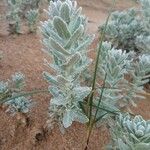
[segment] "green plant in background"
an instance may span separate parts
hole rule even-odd
[[[20,25],[21,21],[19,13],[21,12],[20,8],[22,3],[22,0],[8,0],[8,4],[10,9],[9,14],[8,13],[7,17],[9,21],[9,32],[11,33],[15,33],[19,34],[20,32]]]
[[[141,5],[141,9],[128,9],[124,11],[117,11],[113,12],[111,16],[111,20],[109,21],[108,26],[106,32],[106,39],[112,42],[115,47],[124,49],[128,51],[129,51],[133,50],[137,52],[148,53],[150,52],[150,44],[149,46],[150,40],[150,1],[148,0],[139,0],[139,4]],[[103,30],[103,26],[102,27],[101,25],[100,30]]]
[[[27,5],[31,8],[29,9],[38,9],[39,8],[39,4],[41,0],[23,0],[23,5],[27,7],[26,5]]]
[[[40,7],[41,2],[40,4],[40,2],[44,1],[42,0],[23,0],[22,2],[21,9],[22,13],[20,14],[22,14],[22,18],[26,18],[26,14],[31,10],[38,10]]]
[[[132,117],[127,113],[125,114],[121,114],[118,116],[116,116],[116,118],[115,123],[113,120],[113,123],[110,123],[110,128],[112,139],[111,143],[108,145],[107,149],[110,150],[149,150],[150,148],[150,120],[147,121],[142,118],[142,116],[138,115],[139,116]]]
[[[143,85],[149,82],[150,62],[150,55],[146,54],[139,56],[135,61],[134,57],[134,53],[133,52],[127,53],[127,52],[120,49],[119,50],[113,47],[112,47],[111,43],[107,42],[102,42],[101,48],[101,52],[99,58],[98,70],[97,79],[97,83],[95,87],[95,92],[96,96],[93,97],[92,103],[89,107],[93,106],[92,107],[92,112],[89,118],[91,118],[91,126],[89,125],[91,131],[95,123],[96,124],[101,125],[103,121],[107,122],[110,118],[110,117],[115,116],[122,112],[123,111],[131,111],[129,106],[134,105],[132,106],[136,106],[136,101],[145,97],[140,95],[144,92]],[[130,76],[130,80],[124,77],[127,75]],[[89,136],[90,138],[90,134],[89,132]]]
[[[89,65],[91,61],[87,56],[87,48],[90,44],[93,38],[93,37],[86,34],[86,24],[87,22],[85,17],[81,13],[81,8],[76,8],[76,3],[69,0],[62,2],[59,0],[56,2],[50,2],[50,6],[49,9],[48,14],[50,18],[49,20],[42,23],[42,28],[41,28],[44,39],[43,38],[43,43],[47,49],[45,51],[53,57],[53,62],[49,65],[54,71],[54,76],[44,71],[44,76],[51,85],[49,88],[49,90],[53,97],[50,102],[49,113],[51,121],[57,120],[60,124],[62,128],[62,126],[66,128],[70,126],[74,120],[83,123],[89,122],[87,117],[82,110],[78,102],[82,102],[87,97],[90,92],[91,88],[86,86],[82,86],[79,79],[82,73]]]
[[[143,30],[144,30],[142,35],[139,35],[136,39],[136,43],[137,47],[143,51],[144,53],[147,52],[145,53],[150,53],[150,1],[148,0],[140,0],[140,3],[142,7],[141,10],[141,14],[143,21],[142,19],[143,25]]]
[[[136,106],[136,100],[138,99],[145,98],[141,96],[141,93],[144,93],[143,85],[149,82],[149,77],[148,73],[150,72],[150,56],[144,54],[140,56],[137,60],[133,59],[134,57],[134,53],[130,52],[131,53],[128,53],[120,49],[121,50],[115,49],[117,48],[112,47],[111,43],[107,42],[103,42],[102,45],[101,49],[100,60],[98,68],[98,77],[97,81],[105,81],[105,86],[103,90],[102,85],[102,84],[97,83],[96,90],[98,94],[94,101],[94,105],[97,106],[99,101],[100,96],[101,98],[101,102],[100,107],[105,108],[105,110],[109,110],[111,112],[121,112],[121,110],[126,108],[128,111],[130,105]],[[107,111],[101,110],[97,115],[96,121],[102,114],[105,114],[105,119],[114,113],[107,113]],[[130,80],[124,77],[127,75],[130,76]]]
[[[21,33],[21,24],[24,20],[24,17],[26,17],[28,24],[30,32],[35,32],[37,27],[36,28],[38,17],[38,9],[40,0],[8,0],[9,14],[8,13],[7,18],[9,21],[9,32],[13,34],[13,33],[17,33],[17,34]]]
[[[143,29],[142,28],[142,22],[141,22],[139,17],[137,17],[137,10],[133,9],[129,9],[126,11],[116,11],[112,13],[111,18],[108,24],[106,32],[106,39],[112,42],[115,47],[123,49],[128,50],[128,51],[133,50],[137,51],[136,44],[135,45],[136,38],[139,34],[140,35]],[[103,31],[103,26],[101,28]]]
[[[141,12],[143,18],[145,30],[146,31],[150,33],[150,1],[148,0],[139,0],[140,3],[142,7]]]
[[[29,10],[26,15],[26,16],[28,23],[29,31],[32,33],[36,32],[37,28],[38,14],[38,10]]]
[[[5,82],[4,81],[0,81],[0,103],[8,107],[7,111],[11,113],[11,114],[15,114],[16,112],[27,113],[28,113],[30,108],[31,108],[33,104],[31,100],[29,98],[29,94],[27,97],[22,95],[23,96],[19,96],[19,95],[22,91],[25,85],[25,76],[21,73],[19,72],[12,75],[12,79]]]

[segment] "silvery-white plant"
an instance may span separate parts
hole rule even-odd
[[[135,105],[135,101],[137,98],[141,98],[141,92],[143,95],[143,84],[149,82],[150,62],[150,54],[145,54],[135,57],[137,55],[133,52],[128,53],[124,50],[118,49],[112,46],[112,44],[108,42],[103,42],[100,53],[100,59],[98,67],[98,77],[96,89],[94,88],[92,92],[90,87],[81,85],[80,77],[83,71],[88,68],[91,61],[87,56],[87,46],[92,42],[92,37],[86,34],[86,24],[87,22],[84,16],[81,15],[81,8],[77,9],[75,1],[65,0],[67,1],[61,2],[63,1],[51,2],[49,9],[47,12],[49,16],[49,20],[42,23],[41,29],[43,36],[43,43],[45,47],[45,51],[53,58],[51,63],[45,60],[46,65],[53,69],[53,73],[44,72],[44,76],[50,84],[49,90],[53,98],[50,100],[49,113],[50,118],[48,122],[50,127],[53,127],[53,123],[56,122],[60,124],[60,129],[69,127],[73,121],[77,121],[83,123],[87,123],[91,125],[91,119],[94,123],[104,119],[108,119],[111,115],[115,115],[119,113],[124,107],[126,108],[130,104]],[[85,98],[94,91],[94,99],[89,107],[91,107],[92,113],[91,111],[92,117],[89,116],[88,112],[84,113],[83,108],[78,104],[83,104],[82,107],[87,104],[88,99]],[[129,75],[131,80],[127,80],[124,76]],[[90,131],[93,126],[93,122],[91,127],[89,126]],[[102,83],[99,81],[103,81],[103,85],[99,83]],[[90,137],[90,134],[87,136]]]
[[[35,10],[39,9],[41,3],[40,2],[46,3],[45,2],[45,0],[23,0],[22,3],[21,8],[20,8],[22,12],[21,14],[22,18],[26,18],[26,16],[27,12],[31,10]]]
[[[16,112],[19,112],[24,114],[29,112],[33,105],[32,99],[31,101],[30,99],[23,96],[17,98],[15,98],[11,100],[10,100],[4,104],[9,107],[7,108],[6,112],[8,112],[12,115],[15,115]],[[12,96],[14,96],[13,94]]]
[[[25,85],[25,77],[22,73],[18,72],[13,75],[12,74],[12,79],[5,82],[4,81],[0,81],[0,103],[8,107],[6,111],[12,113],[10,114],[15,114],[16,112],[27,113],[32,106],[33,103],[32,102],[28,97],[22,96],[18,96],[22,91]]]
[[[32,9],[28,11],[26,15],[26,16],[28,23],[29,31],[32,32],[36,32],[37,28],[37,23],[39,14],[37,13],[39,13],[38,10],[32,10]]]
[[[143,23],[146,31],[150,33],[150,1],[148,0],[139,0],[139,2],[142,8],[141,7],[141,12],[143,19]]]
[[[117,112],[121,110],[126,108],[129,109],[129,105],[137,106],[136,105],[136,100],[138,99],[145,98],[141,96],[141,93],[144,93],[143,86],[144,84],[149,82],[150,64],[150,55],[146,54],[139,56],[135,61],[134,56],[135,54],[132,52],[127,53],[126,51],[119,49],[114,48],[110,42],[103,42],[100,57],[99,67],[98,70],[99,81],[104,81],[105,79],[105,87],[106,88],[102,89],[100,84],[97,83],[98,95],[98,96],[95,100],[95,104],[97,105],[99,97],[103,91],[103,95],[101,99],[101,107],[102,107],[113,112],[115,111]],[[130,76],[130,80],[126,78],[126,75]],[[99,114],[104,113],[103,111],[99,111]],[[106,75],[106,80],[105,78]]]
[[[136,43],[135,45],[136,38],[139,34],[140,35],[143,29],[142,28],[142,23],[140,17],[137,16],[137,10],[132,8],[133,9],[130,9],[122,11],[116,11],[111,14],[111,18],[108,24],[106,32],[106,39],[112,42],[115,47],[120,48],[128,51],[132,50],[136,50]],[[100,27],[103,31],[103,27],[104,26]]]
[[[150,7],[150,1],[148,0],[140,0],[138,1],[141,6],[141,8],[133,9],[128,9],[124,11],[116,11],[111,15],[111,19],[108,24],[108,26],[106,32],[106,39],[112,42],[114,46],[119,47],[117,48],[127,49],[125,50],[130,51],[132,50],[144,53],[146,52],[149,53],[150,51]],[[103,27],[104,26],[100,27],[103,31]]]
[[[7,16],[7,17],[9,20],[9,32],[12,33],[20,33],[20,25],[21,21],[19,13],[21,12],[21,9],[20,9],[22,2],[22,0],[8,0],[8,3],[10,10]]]
[[[34,30],[36,29],[34,24],[36,24],[38,18],[38,14],[37,9],[39,6],[40,0],[7,0],[8,2],[9,12],[7,16],[7,17],[9,21],[9,29],[10,33],[22,33],[20,32],[21,28],[21,23],[23,20],[23,18],[27,17],[29,28],[31,31],[32,32],[36,31]]]
[[[132,53],[127,53],[127,52],[120,49],[118,49],[114,48],[110,42],[103,42],[101,50],[99,66],[99,70],[98,74],[100,82],[105,80],[105,87],[106,87],[103,91],[103,96],[101,101],[102,101],[101,105],[105,105],[104,106],[109,108],[110,111],[110,109],[118,111],[122,106],[121,107],[121,103],[127,104],[127,102],[123,101],[124,94],[123,92],[127,86],[128,85],[128,81],[125,78],[125,76],[128,72],[129,67],[130,69],[130,64],[131,64],[133,60],[131,59]],[[100,96],[101,94],[102,90],[100,87],[102,86],[98,84],[98,92]],[[105,78],[106,75],[106,80]],[[99,95],[98,98],[99,100]]]
[[[148,35],[143,35],[145,34],[137,36],[136,41],[136,45],[138,49],[140,49],[142,53],[146,53],[150,54],[150,34]]]
[[[22,4],[23,4],[22,8],[24,6],[25,7],[29,7],[31,9],[38,9],[39,5],[39,4],[41,0],[23,0]],[[24,7],[24,9],[25,9],[25,8]]]
[[[138,49],[141,49],[142,52],[150,53],[150,1],[148,0],[141,0],[139,1],[141,5],[142,6],[140,11],[141,11],[142,20],[144,33],[143,34],[138,36],[136,39],[136,44]]]
[[[129,85],[128,87],[127,96],[125,96],[126,99],[130,99],[131,96],[133,99],[137,99],[138,97],[142,98],[141,93],[144,93],[143,85],[150,82],[150,55],[148,54],[143,54],[138,57],[138,60],[135,60],[133,64],[131,64],[131,68],[133,68],[128,72],[131,74],[131,78],[132,80]],[[136,92],[136,96],[135,94]]]
[[[121,114],[117,116],[115,122],[114,121],[112,125],[111,123],[110,129],[112,138],[112,142],[108,145],[107,149],[110,150],[149,150],[150,148],[150,120],[147,120],[147,121],[142,118],[142,116],[138,115],[134,117],[132,117],[127,113],[125,114]]]
[[[61,124],[59,125],[66,128],[70,126],[74,120],[83,123],[88,122],[88,118],[83,112],[80,107],[79,102],[81,102],[87,97],[90,92],[91,88],[86,86],[82,86],[80,82],[80,77],[82,73],[89,65],[91,61],[87,56],[87,48],[92,41],[93,37],[86,33],[86,25],[87,21],[85,17],[81,13],[82,8],[77,8],[77,4],[76,1],[72,1],[68,0],[62,2],[62,1],[58,0],[57,2],[51,2],[48,11],[47,11],[49,18],[48,20],[42,23],[41,29],[43,36],[43,43],[46,47],[45,51],[54,59],[51,63],[46,62],[47,65],[54,70],[54,75],[44,71],[44,76],[50,84],[49,90],[52,95],[52,99],[50,100],[49,113],[50,118],[50,122],[56,120]]]

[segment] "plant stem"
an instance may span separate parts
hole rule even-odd
[[[105,24],[104,29],[102,33],[102,34],[99,45],[96,59],[95,65],[94,69],[95,68],[93,77],[92,88],[91,92],[88,98],[88,104],[89,110],[87,111],[89,111],[88,115],[89,119],[88,128],[87,137],[86,146],[84,150],[87,150],[88,148],[88,146],[90,138],[92,132],[93,126],[95,122],[92,118],[93,102],[95,88],[97,75],[98,67],[100,59],[100,55],[102,46],[103,40],[105,36],[105,34],[107,27],[109,19],[111,15],[113,9],[115,5],[115,0],[113,0],[112,6],[110,10]],[[101,101],[102,96],[100,98],[99,106]],[[96,113],[94,117],[94,119],[97,114],[98,113]],[[101,96],[103,93],[104,92],[101,92]],[[98,108],[97,109],[98,111]]]
[[[91,120],[92,112],[92,106],[94,94],[93,90],[94,91],[95,90],[96,80],[97,75],[98,65],[100,60],[99,57],[100,59],[100,54],[102,46],[103,40],[105,36],[105,34],[107,27],[109,19],[111,15],[113,9],[115,5],[115,0],[113,0],[113,3],[108,15],[104,28],[103,33],[102,31],[102,35],[100,39],[100,43],[98,49],[96,60],[95,66],[94,69],[95,67],[93,78],[92,87],[92,91],[90,95],[89,94],[88,103],[90,104],[90,108],[89,113],[90,111],[89,116],[89,120]]]
[[[103,87],[105,87],[106,76],[108,75],[105,75],[104,83],[102,89],[100,97],[98,103],[98,107],[96,109],[95,116],[94,114],[94,119],[91,119],[90,123],[88,127],[87,139],[86,143],[87,141],[86,145],[85,150],[87,150],[89,142],[90,137],[92,132],[93,127],[95,123],[96,118],[100,105],[100,104],[102,100],[104,89]],[[103,115],[100,117],[100,120],[103,116]],[[104,114],[105,115],[108,113]],[[93,104],[92,105],[93,107]]]
[[[13,99],[24,96],[30,96],[36,94],[43,93],[47,93],[50,91],[46,90],[34,90],[34,91],[23,93],[17,95],[6,99],[0,100],[0,104],[2,104]]]
[[[97,107],[98,106],[99,108],[103,97],[104,89],[104,88],[102,88],[100,96],[98,103]],[[97,116],[98,110],[100,109],[97,108],[95,113],[93,121],[95,122],[95,120]],[[106,73],[104,80],[104,82],[103,87],[105,87],[105,86],[107,75]]]

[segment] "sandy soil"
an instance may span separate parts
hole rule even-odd
[[[24,123],[23,116],[18,115],[13,117],[4,112],[4,108],[0,108],[0,149],[3,150],[83,150],[85,145],[86,129],[83,125],[76,123],[72,124],[74,125],[68,129],[64,135],[62,135],[57,127],[53,130],[51,134],[47,134],[43,128],[47,119],[48,103],[49,105],[50,96],[45,94],[43,95],[41,94],[37,96],[34,96],[33,99],[36,103],[36,106],[32,110],[28,117],[28,123]],[[43,88],[47,88],[48,84],[43,80],[42,75],[43,70],[51,71],[43,65],[43,59],[45,58],[50,59],[41,51],[42,45],[40,42],[40,34],[35,35],[33,34],[25,34],[18,36],[14,35],[8,36],[7,27],[7,22],[2,19],[0,21],[0,51],[3,51],[4,58],[0,62],[0,79],[8,79],[14,72],[19,71],[23,72],[26,76],[27,86],[27,90]],[[93,33],[97,33],[97,27],[105,21],[109,9],[111,5],[111,0],[79,0],[79,4],[83,7],[83,12],[87,15],[89,19],[88,32]],[[102,147],[108,142],[109,136],[104,126],[102,128],[94,130],[90,141],[89,150],[102,150]],[[147,99],[140,102],[138,109],[134,109],[136,113],[140,114],[144,116],[144,118],[150,119],[150,115],[149,96]],[[120,10],[136,5],[135,3],[124,0],[118,1],[115,9]],[[6,12],[3,6],[0,1],[0,10],[1,14]],[[96,40],[90,48],[96,48]]]

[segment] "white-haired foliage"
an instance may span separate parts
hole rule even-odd
[[[13,75],[12,74],[12,79],[5,82],[4,81],[0,81],[0,103],[4,105],[8,106],[7,112],[10,112],[11,114],[15,114],[16,112],[27,113],[31,107],[33,103],[32,102],[28,97],[23,96],[19,96],[19,95],[22,91],[25,85],[25,77],[22,73],[18,72]]]
[[[86,28],[87,20],[81,13],[81,8],[77,8],[77,4],[76,1],[67,0],[63,1],[58,0],[57,2],[50,2],[50,6],[47,12],[49,17],[48,21],[42,22],[41,30],[43,37],[42,41],[45,47],[44,51],[50,55],[52,59],[52,62],[45,61],[46,65],[53,69],[53,73],[44,72],[44,78],[50,83],[49,90],[52,96],[50,101],[49,112],[50,119],[49,122],[51,127],[55,121],[62,127],[68,128],[74,120],[83,123],[88,122],[90,118],[85,106],[88,106],[86,97],[89,96],[89,93],[94,92],[94,99],[91,105],[92,111],[90,112],[94,118],[96,122],[103,118],[109,117],[110,114],[115,115],[119,113],[124,108],[131,104],[134,105],[137,98],[141,98],[141,93],[143,93],[143,84],[149,82],[150,62],[150,54],[143,54],[137,57],[134,52],[127,52],[123,49],[118,49],[109,42],[103,42],[101,49],[98,67],[98,75],[96,87],[93,92],[89,87],[81,85],[80,75],[88,68],[91,61],[87,55],[87,49],[91,42],[93,37],[86,33]],[[132,22],[131,26],[133,30],[139,30],[138,34],[141,32],[142,25],[139,26],[139,17],[137,17],[136,23],[134,20],[136,16],[136,11],[132,9],[125,15],[122,12],[120,15],[125,28],[131,22]],[[126,34],[127,36],[131,33],[127,27],[126,33],[121,33],[122,39]],[[124,16],[128,16],[130,20],[124,19]],[[135,33],[134,38],[139,35]],[[130,78],[126,78],[127,74]],[[117,17],[117,14],[113,15]]]
[[[32,9],[28,11],[26,15],[26,16],[28,23],[29,31],[32,33],[36,32],[37,28],[37,24],[39,13],[37,9],[36,10]]]
[[[134,8],[122,11],[116,11],[112,13],[111,18],[108,24],[108,26],[106,32],[106,39],[111,41],[115,47],[116,46],[117,48],[121,48],[125,50],[130,51],[132,50],[145,53],[145,52],[150,53],[150,9],[150,1],[148,0],[139,0],[139,4],[141,5],[141,8],[134,9]],[[100,27],[103,31],[103,27],[104,26]]]
[[[44,72],[44,76],[50,84],[49,90],[53,97],[50,102],[49,113],[50,117],[53,121],[56,120],[60,123],[60,125],[66,128],[70,126],[73,121],[78,121],[82,123],[88,122],[88,118],[86,116],[82,111],[80,107],[79,102],[81,102],[87,97],[90,92],[91,88],[85,86],[81,86],[80,82],[80,78],[81,74],[89,65],[91,61],[87,56],[87,49],[92,41],[93,37],[86,33],[86,27],[87,21],[85,17],[81,13],[82,9],[77,7],[77,2],[68,0],[62,2],[62,1],[58,0],[57,2],[51,2],[48,11],[47,11],[49,18],[48,20],[42,23],[41,29],[43,36],[43,43],[46,48],[45,50],[53,59],[52,64],[48,64],[53,70],[55,75],[49,74],[51,73]]]
[[[17,34],[21,33],[21,25],[23,22],[25,17],[26,17],[28,22],[30,32],[34,32],[36,28],[36,24],[38,16],[38,13],[37,8],[38,10],[40,0],[6,0],[8,3],[8,7],[9,13],[7,14],[7,18],[9,22],[9,32],[12,34],[17,33]]]
[[[107,149],[110,150],[148,150],[150,149],[150,120],[147,121],[142,118],[142,116],[138,115],[139,116],[131,117],[128,113],[126,114],[120,114],[120,115],[116,117],[116,121],[111,124],[111,131],[112,141],[110,145],[108,145]]]
[[[9,32],[12,33],[20,33],[20,29],[21,19],[19,13],[20,15],[21,9],[20,9],[22,2],[22,0],[8,0],[9,9],[9,13],[8,13],[7,17],[9,21]]]
[[[143,85],[149,82],[150,64],[150,55],[146,54],[139,56],[135,61],[134,56],[135,54],[132,52],[127,53],[126,51],[119,49],[114,48],[110,42],[103,42],[100,56],[100,60],[98,68],[98,77],[97,90],[98,94],[95,100],[95,105],[97,105],[100,98],[101,97],[101,103],[100,107],[110,111],[110,112],[114,112],[115,111],[117,113],[123,109],[128,110],[130,105],[136,106],[136,100],[138,99],[145,98],[141,96],[141,93],[144,93]],[[99,116],[97,116],[97,117],[101,116],[106,113],[105,117],[111,114],[115,115],[112,113],[108,113],[102,109],[103,110],[98,112]],[[99,81],[104,81],[105,79],[105,85],[104,90],[102,87],[102,83]],[[128,75],[129,78],[125,77]]]

